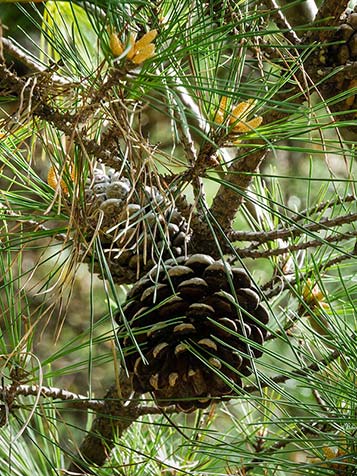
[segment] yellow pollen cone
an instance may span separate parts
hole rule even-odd
[[[137,51],[141,50],[141,49],[154,41],[157,35],[157,30],[155,29],[153,30],[152,30],[143,35],[135,44],[135,50]]]
[[[215,122],[219,124],[222,124],[224,121],[225,117],[227,114],[226,108],[227,106],[227,97],[225,96],[223,96],[220,101],[219,107],[215,114],[214,119]]]
[[[241,122],[243,121],[238,122],[232,129],[233,132],[238,132],[242,133],[249,132],[256,128],[260,126],[264,119],[260,116],[257,117],[252,119],[246,122]]]
[[[249,111],[252,107],[253,106],[252,102],[243,102],[238,104],[238,105],[233,108],[230,119],[230,123],[234,123],[237,119],[242,119],[246,115],[247,115]]]
[[[135,64],[139,64],[153,56],[155,52],[155,45],[151,43],[144,47],[139,50],[137,54],[132,58],[132,62]]]
[[[117,34],[113,32],[110,36],[110,43],[109,41],[111,51],[114,56],[117,57],[121,55],[123,53],[124,49],[122,42],[119,39]]]

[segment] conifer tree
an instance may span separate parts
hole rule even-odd
[[[355,157],[357,94],[357,9],[348,1],[206,0],[79,0],[35,2],[0,2],[0,366],[0,476],[115,475],[283,476],[294,475],[355,476],[357,459],[356,442],[356,227]]]

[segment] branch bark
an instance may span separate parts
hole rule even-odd
[[[109,389],[103,400],[104,404],[100,412],[95,419],[91,429],[81,444],[77,455],[69,466],[68,471],[78,474],[96,474],[94,469],[90,471],[89,466],[102,466],[109,455],[114,446],[116,437],[120,437],[125,430],[141,415],[138,395],[132,393],[131,379],[122,372],[120,376],[120,386],[114,385]]]
[[[249,232],[233,231],[227,235],[233,241],[254,241],[258,243],[265,243],[280,239],[295,238],[304,234],[308,235],[322,230],[326,230],[346,224],[355,222],[357,219],[357,213],[351,213],[339,217],[322,219],[318,222],[314,222],[306,225],[301,225],[297,228],[286,228],[275,230],[259,232]],[[343,239],[344,234],[341,234],[341,239]]]
[[[252,180],[252,175],[256,172],[266,156],[267,152],[266,148],[263,146],[253,151],[245,150],[241,157],[232,164],[225,179],[225,184],[220,187],[214,200],[210,211],[215,218],[219,223],[223,230],[227,231],[231,226],[236,214],[237,210],[244,200],[245,192],[249,186]],[[237,189],[243,192],[237,195]],[[229,182],[230,186],[226,186]]]
[[[260,382],[258,386],[252,385],[248,386],[244,388],[245,392],[250,393],[261,390],[259,389],[270,387],[272,383],[278,384],[280,383],[284,383],[289,380],[294,379],[298,379],[301,377],[307,377],[313,372],[317,372],[324,368],[329,364],[338,358],[341,354],[339,349],[333,351],[330,355],[310,365],[295,371],[290,372],[285,375],[282,374],[272,378],[265,382]]]
[[[242,258],[252,258],[254,259],[271,257],[272,256],[277,256],[301,250],[316,248],[328,243],[331,244],[336,243],[353,238],[357,236],[357,231],[347,232],[343,234],[339,234],[338,236],[330,236],[323,238],[308,241],[300,243],[294,245],[290,244],[286,246],[272,249],[262,250],[264,251],[245,249],[236,249],[238,255]],[[351,258],[355,257],[353,252],[349,253],[344,249],[338,248],[338,246],[334,247]]]
[[[337,32],[333,27],[338,25],[342,14],[347,6],[348,1],[336,2],[332,0],[326,0],[316,16],[315,25],[319,27],[312,30],[302,39],[302,43],[311,45],[315,40],[320,45],[311,55],[307,55],[299,70],[295,75],[295,84],[292,91],[278,91],[276,96],[281,100],[290,101],[291,96],[294,104],[301,105],[309,95],[310,90],[314,91],[316,87],[313,78],[321,82],[321,75],[331,73],[331,68],[325,64],[321,53],[327,42],[333,40]],[[229,233],[236,214],[243,201],[245,193],[251,183],[252,175],[257,172],[267,153],[267,145],[259,148],[252,152],[246,151],[243,157],[239,156],[233,163],[225,179],[226,183],[221,186],[214,199],[210,212],[219,225],[220,230],[217,234]],[[193,250],[208,249],[212,254],[217,255],[214,245],[208,242],[207,237],[211,234],[206,224],[202,222],[196,226],[191,246]],[[332,76],[317,87],[324,100],[336,95],[336,77]],[[281,109],[270,109],[264,117],[264,124],[268,124],[282,119],[287,113]],[[355,103],[347,104],[341,101],[336,105],[332,106],[333,112],[341,113],[341,109],[355,110]],[[357,127],[352,124],[345,128],[345,137],[355,139],[357,135]],[[340,91],[348,89],[351,80],[343,76],[339,84]],[[351,119],[350,115],[347,110],[347,113],[339,117],[343,119]],[[321,28],[322,20],[326,19],[326,28]],[[300,39],[294,37],[290,40],[296,44]],[[332,70],[338,73],[339,69],[334,65]],[[345,65],[346,68],[351,69],[351,65]],[[242,193],[237,193],[237,189],[241,189]],[[274,0],[270,5],[276,5]],[[232,184],[236,189],[235,191],[231,186]],[[319,79],[315,75],[320,75]]]
[[[8,395],[12,398],[20,395],[25,396],[41,396],[47,398],[57,399],[68,402],[79,408],[90,409],[97,411],[99,411],[104,407],[104,403],[102,400],[90,399],[83,395],[71,392],[62,388],[33,385],[28,385],[20,384],[15,386],[13,385],[0,386],[0,394],[2,399],[6,400]]]

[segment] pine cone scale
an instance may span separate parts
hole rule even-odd
[[[185,411],[207,406],[213,398],[231,395],[234,389],[242,386],[241,377],[252,372],[251,360],[261,355],[261,348],[267,333],[265,326],[269,315],[260,302],[259,295],[252,285],[248,276],[243,270],[215,260],[207,255],[198,254],[178,259],[177,265],[173,260],[166,261],[162,266],[154,268],[132,288],[128,295],[129,303],[123,307],[127,320],[137,329],[139,345],[145,358],[145,363],[128,337],[122,338],[123,329],[119,330],[118,339],[131,350],[127,355],[127,368],[134,373],[133,383],[135,391],[152,393],[159,405],[164,406],[172,404]]]
[[[94,169],[92,178],[87,181],[84,193],[86,210],[83,216],[83,227],[89,243],[95,232],[98,236],[110,271],[114,282],[118,284],[131,283],[135,282],[152,268],[155,262],[166,259],[170,256],[179,257],[185,250],[190,234],[187,223],[172,203],[161,195],[156,186],[146,186],[139,190],[126,178],[110,169],[107,173],[100,169]],[[102,271],[99,264],[95,263],[94,270],[101,275]]]

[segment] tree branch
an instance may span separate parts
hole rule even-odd
[[[40,394],[41,397],[61,400],[65,402],[70,402],[73,407],[84,409],[89,409],[94,411],[100,413],[105,409],[105,399],[92,399],[80,394],[71,392],[61,388],[35,385],[15,384],[10,385],[0,386],[0,399],[6,400],[8,396],[12,398],[18,396],[37,396]],[[163,409],[153,406],[140,405],[137,409],[138,416],[148,415],[163,414]],[[173,407],[165,407],[165,413],[177,413],[180,411]]]
[[[95,466],[102,466],[113,448],[116,436],[120,437],[125,430],[140,416],[139,403],[138,395],[132,392],[131,380],[122,372],[120,376],[120,387],[113,385],[109,390],[103,399],[104,405],[94,421],[91,429],[80,446],[77,457],[71,463],[68,470],[79,474],[95,474],[95,471],[88,468],[88,465]]]
[[[74,84],[66,80],[62,77],[54,73],[51,74],[50,69],[45,67],[38,63],[29,55],[22,51],[19,47],[15,45],[11,39],[2,37],[1,39],[4,50],[9,54],[15,58],[24,65],[31,71],[37,73],[41,73],[50,74],[50,78],[52,82],[58,86],[63,86],[68,87]]]
[[[86,153],[94,155],[95,157],[103,160],[107,165],[116,169],[120,168],[121,164],[121,160],[114,154],[112,149],[114,144],[110,143],[111,147],[104,147],[93,139],[89,139],[86,135],[85,125],[79,123],[81,111],[77,114],[72,114],[68,112],[62,112],[55,107],[47,103],[47,99],[43,95],[41,88],[36,82],[30,87],[28,82],[17,76],[8,69],[4,64],[0,64],[0,87],[6,88],[6,94],[16,93],[23,101],[23,109],[27,110],[31,105],[31,113],[53,125],[59,130],[63,132],[69,137],[73,139],[75,143],[86,150]],[[86,114],[82,113],[87,117],[90,108],[85,110]],[[109,132],[108,136],[112,135]]]
[[[103,399],[91,399],[83,395],[71,392],[60,388],[35,385],[15,384],[0,386],[0,398],[4,403],[11,402],[11,407],[14,408],[13,401],[18,396],[39,396],[63,401],[76,408],[95,411],[97,415],[90,432],[81,444],[78,455],[71,464],[69,470],[81,474],[88,474],[88,465],[103,465],[114,445],[115,435],[121,435],[131,424],[141,416],[169,413],[178,413],[177,408],[171,407],[163,409],[153,406],[140,405],[139,395],[131,393],[131,380],[122,375],[120,379],[120,390],[116,384],[111,387]]]
[[[225,179],[225,184],[220,187],[214,200],[210,211],[225,232],[230,229],[238,208],[242,203],[244,199],[244,193],[237,195],[237,188],[244,192],[248,187],[252,180],[252,175],[256,172],[266,155],[267,151],[265,147],[261,147],[251,152],[246,149],[237,161],[236,159],[231,166]],[[227,187],[228,182],[231,186]]]
[[[231,241],[254,241],[260,244],[280,239],[295,238],[303,234],[307,235],[311,233],[327,229],[349,223],[354,223],[357,219],[357,213],[353,213],[335,218],[327,218],[323,219],[319,222],[314,222],[299,228],[281,229],[269,231],[257,232],[252,231],[244,232],[234,230],[227,235]]]
[[[300,44],[301,40],[293,29],[284,13],[281,10],[281,9],[275,0],[265,0],[265,3],[271,11],[276,24],[282,32],[284,36],[292,45],[296,45]]]
[[[319,212],[325,211],[330,208],[332,208],[338,205],[342,205],[346,203],[355,202],[357,201],[355,194],[350,194],[343,197],[339,197],[323,202],[317,204],[309,208],[303,210],[298,213],[290,218],[290,221],[294,223],[303,219],[310,218],[311,215],[321,213]]]
[[[295,251],[314,248],[321,246],[327,243],[333,243],[338,242],[352,238],[357,236],[357,230],[350,232],[342,233],[337,236],[327,236],[329,237],[313,240],[312,240],[294,245],[290,245],[278,248],[264,250],[264,251],[253,250],[236,248],[237,254],[242,258],[264,258],[273,256],[277,256]],[[354,254],[345,253],[350,257],[354,257]]]
[[[13,386],[13,385],[0,386],[0,393],[2,399],[6,400],[7,396],[15,397],[20,395],[25,396],[38,396],[39,394],[43,397],[48,398],[57,399],[71,403],[78,408],[89,409],[96,411],[100,411],[104,406],[104,402],[101,400],[90,399],[86,396],[71,392],[60,388],[35,385],[25,385],[21,384]]]
[[[260,382],[259,385],[252,385],[244,387],[244,391],[247,393],[251,393],[261,390],[259,389],[270,387],[272,383],[284,383],[289,380],[294,379],[301,377],[309,376],[311,372],[316,372],[320,371],[322,367],[325,367],[332,362],[338,358],[341,354],[340,350],[336,349],[329,355],[325,358],[319,361],[295,371],[293,371],[286,375],[279,375],[275,377],[269,379],[269,381],[264,382]]]

